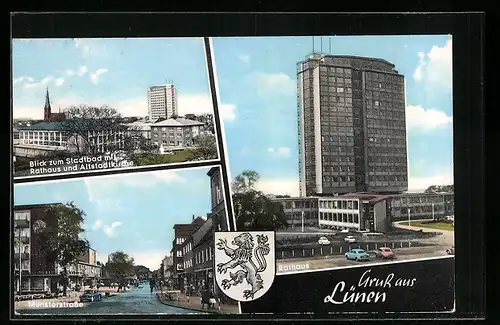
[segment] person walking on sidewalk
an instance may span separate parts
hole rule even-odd
[[[155,283],[154,279],[151,279],[149,284],[150,286],[150,291],[152,295],[155,285]]]

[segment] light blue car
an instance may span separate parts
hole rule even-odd
[[[363,261],[368,261],[370,258],[370,256],[365,250],[361,249],[357,248],[359,249],[353,249],[345,254],[345,256],[348,260]]]

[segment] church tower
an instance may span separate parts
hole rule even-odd
[[[50,122],[51,118],[51,109],[49,95],[48,87],[47,86],[46,93],[46,97],[44,109],[44,121],[49,122]]]

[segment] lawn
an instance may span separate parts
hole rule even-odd
[[[454,228],[453,224],[449,223],[440,222],[432,223],[424,223],[416,221],[411,221],[413,222],[410,222],[410,226],[425,228],[428,228],[440,230],[452,231],[455,229]],[[409,223],[407,222],[402,222],[401,225],[408,225]]]
[[[163,164],[184,162],[192,160],[193,152],[188,149],[183,150],[179,150],[175,151],[173,155],[158,155],[142,154],[136,155],[133,159],[135,165],[137,166],[152,165]]]

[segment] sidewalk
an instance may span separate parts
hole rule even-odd
[[[239,314],[239,306],[237,305],[221,304],[219,307],[218,303],[214,308],[210,309],[206,307],[202,308],[201,303],[201,298],[198,296],[193,296],[188,298],[185,294],[177,294],[178,300],[171,301],[166,299],[165,293],[157,292],[157,296],[160,302],[170,306],[188,309],[195,311],[199,311],[207,313],[233,314]]]

